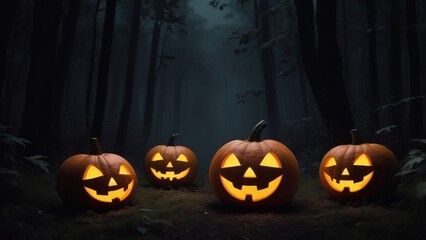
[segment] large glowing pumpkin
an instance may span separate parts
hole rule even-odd
[[[196,178],[198,165],[197,159],[194,153],[189,148],[182,146],[175,146],[175,140],[178,135],[176,132],[169,139],[168,145],[159,145],[152,148],[147,154],[144,161],[143,170],[146,178],[153,186],[168,188],[177,188],[191,185]]]
[[[211,162],[209,172],[209,179],[215,194],[222,202],[243,207],[272,207],[286,204],[292,199],[298,187],[300,176],[298,163],[295,156],[286,146],[279,142],[274,140],[260,140],[261,132],[266,125],[265,121],[261,120],[253,129],[247,140],[234,140],[226,144],[219,149],[214,156]]]
[[[351,131],[352,137],[352,144],[336,146],[327,153],[323,158],[319,170],[320,181],[332,198],[340,200],[349,201],[363,200],[373,197],[378,197],[390,194],[397,187],[399,180],[393,176],[401,169],[395,156],[389,149],[382,145],[374,143],[370,143],[358,144],[357,139],[356,129]]]
[[[100,209],[104,210],[117,208],[129,203],[135,192],[137,184],[137,176],[131,164],[119,155],[108,153],[102,153],[97,138],[91,138],[91,150],[89,154],[78,154],[71,157],[64,161],[60,167],[57,174],[57,191],[62,200],[68,204],[90,209]]]

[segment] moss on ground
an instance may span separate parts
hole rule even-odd
[[[91,211],[76,211],[63,204],[56,193],[54,175],[25,178],[25,185],[17,199],[0,207],[1,226],[0,224],[0,239],[168,239],[426,239],[426,208],[424,203],[399,190],[392,201],[351,204],[345,204],[330,200],[317,179],[312,177],[304,177],[292,203],[287,207],[275,210],[261,211],[245,211],[225,206],[217,200],[208,184],[188,189],[172,190],[157,189],[149,186],[143,180],[138,188],[134,201],[130,206],[114,211],[99,213]]]

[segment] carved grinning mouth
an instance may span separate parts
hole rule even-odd
[[[164,179],[164,180],[168,179],[169,181],[173,181],[174,179],[178,180],[183,178],[189,174],[190,168],[188,168],[185,170],[177,174],[176,175],[175,171],[167,171],[164,173],[162,173],[159,169],[158,171],[154,169],[151,166],[151,171],[156,178],[160,179]]]
[[[350,190],[348,191],[351,192],[356,192],[364,188],[369,182],[372,179],[374,171],[363,177],[361,181],[356,182],[353,180],[341,180],[333,179],[330,175],[325,172],[324,171],[324,176],[327,182],[335,191],[342,192],[345,188]]]
[[[93,198],[99,201],[111,203],[114,199],[118,199],[122,201],[128,197],[133,189],[134,181],[132,180],[128,185],[126,190],[124,187],[117,190],[109,191],[105,194],[100,194],[95,190],[87,187],[83,187],[89,195]]]
[[[240,189],[235,187],[233,183],[227,179],[220,175],[220,177],[222,184],[228,193],[235,198],[242,201],[245,201],[248,195],[249,196],[250,195],[253,202],[256,202],[264,199],[268,197],[274,193],[280,184],[282,179],[282,175],[269,182],[268,187],[259,190],[257,186],[255,185],[242,185]]]

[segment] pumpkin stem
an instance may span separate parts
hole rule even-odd
[[[352,145],[357,145],[359,144],[358,137],[358,130],[356,129],[352,129],[351,131],[352,141]]]
[[[262,120],[260,122],[255,125],[251,132],[247,141],[251,142],[256,141],[254,142],[259,142],[261,138],[261,133],[263,129],[267,126],[266,121]]]
[[[171,135],[168,142],[168,146],[175,146],[175,142],[174,144],[175,139],[180,135],[177,133],[175,133]]]
[[[102,150],[101,152],[100,144],[97,138],[91,138],[91,146],[90,155],[102,155]]]

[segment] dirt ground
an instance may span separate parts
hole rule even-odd
[[[345,204],[330,200],[317,178],[304,176],[292,203],[285,208],[265,211],[253,211],[233,209],[220,203],[216,198],[207,182],[196,187],[178,190],[166,190],[154,188],[143,182],[139,184],[133,204],[122,209],[101,213],[90,211],[74,211],[62,203],[56,193],[55,186],[55,179],[53,175],[44,175],[36,177],[26,178],[16,200],[2,205],[0,209],[0,239],[63,239],[205,239],[239,239],[243,240],[254,239],[426,239],[426,204],[398,189],[395,199],[386,202],[360,203]]]

